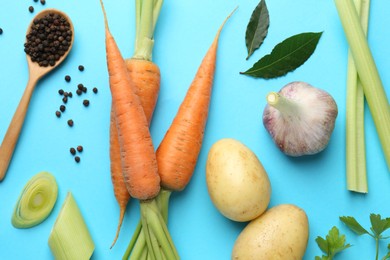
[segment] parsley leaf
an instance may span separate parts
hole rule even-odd
[[[344,244],[347,242],[346,241],[345,235],[340,235],[339,231],[337,227],[333,226],[332,228],[326,236],[326,239],[322,238],[323,237],[318,236],[315,241],[316,241],[319,247],[326,255],[320,256],[322,257],[317,256],[316,255],[315,260],[329,260],[333,259],[336,254],[350,247],[352,245],[348,244]]]
[[[388,248],[387,246],[389,252],[381,259],[384,260],[390,259],[390,244],[388,244]]]
[[[339,217],[341,218],[339,219],[345,224],[353,231],[358,235],[369,234],[369,232],[365,229],[358,223],[354,217],[348,216]]]
[[[371,225],[370,229],[372,233],[369,232],[365,229],[357,222],[355,218],[349,216],[347,217],[340,217],[340,220],[345,224],[353,231],[357,234],[360,235],[367,234],[372,237],[375,241],[376,247],[376,255],[375,259],[377,260],[378,259],[379,251],[379,241],[385,239],[389,238],[389,236],[384,237],[382,234],[385,231],[390,228],[390,218],[386,218],[382,219],[381,215],[372,213],[371,215],[370,213],[370,219]],[[386,256],[381,259],[389,259],[390,257],[390,251]]]
[[[375,236],[375,237],[382,238],[381,235],[383,232],[389,228],[390,228],[390,218],[382,219],[380,215],[378,214],[370,214],[370,218],[371,224],[372,225],[371,229]]]

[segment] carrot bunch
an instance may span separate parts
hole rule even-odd
[[[150,124],[157,100],[160,88],[160,71],[158,66],[152,62],[152,53],[154,42],[153,36],[155,27],[160,11],[162,4],[162,0],[146,1],[137,0],[135,5],[136,13],[136,36],[134,53],[132,57],[125,59],[127,70],[130,78],[135,88],[135,91],[138,96],[149,125]],[[130,199],[130,194],[127,188],[122,172],[122,166],[120,154],[120,146],[118,138],[118,132],[116,124],[115,113],[112,104],[110,119],[110,144],[111,178],[113,185],[115,197],[119,205],[120,210],[119,221],[116,235],[112,244],[111,249],[113,247],[118,237],[125,213],[127,205]]]
[[[171,192],[183,190],[189,182],[193,174],[202,145],[208,114],[211,97],[216,64],[217,52],[219,37],[222,29],[227,20],[232,14],[230,14],[220,27],[209,49],[204,57],[171,125],[159,146],[156,153],[158,168],[162,187],[156,200],[160,208],[163,219],[167,222],[169,201]],[[145,238],[142,231],[143,227],[141,220],[130,242],[123,259],[127,259],[131,256],[132,259],[141,259],[145,252]]]
[[[100,0],[104,16],[105,24],[105,39],[108,71],[110,88],[112,97],[112,113],[116,128],[119,146],[121,167],[125,185],[131,197],[140,200],[141,219],[143,231],[148,250],[146,252],[151,259],[162,259],[163,255],[168,259],[178,259],[178,255],[164,220],[161,215],[155,199],[160,190],[160,179],[157,168],[157,161],[149,129],[149,124],[147,119],[135,86],[129,75],[125,62],[115,41],[109,29],[107,18],[102,0]],[[144,3],[153,3],[153,0],[145,0]]]

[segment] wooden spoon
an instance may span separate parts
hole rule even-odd
[[[37,14],[31,22],[27,30],[27,34],[31,31],[31,27],[33,23],[34,19],[41,18],[50,13],[58,14],[67,19],[70,25],[70,28],[72,32],[72,39],[69,47],[65,54],[56,62],[54,66],[50,66],[44,67],[35,62],[32,62],[31,57],[27,55],[27,59],[29,74],[29,79],[25,90],[5,135],[2,143],[0,147],[0,181],[2,181],[5,176],[15,148],[27,111],[30,100],[34,89],[39,80],[50,72],[62,63],[69,53],[73,45],[74,33],[74,27],[69,17],[64,13],[55,9],[46,9]]]

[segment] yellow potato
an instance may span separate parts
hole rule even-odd
[[[262,215],[248,224],[243,230],[235,242],[232,254],[232,260],[301,260],[305,253],[308,241],[309,229],[308,219],[306,213],[301,209],[296,206],[288,204],[283,204],[275,207],[268,210]]]
[[[247,147],[238,141],[233,139],[222,139],[214,144],[209,151],[206,167],[206,178],[209,195],[213,203],[220,212],[226,217],[235,221],[249,221],[261,215],[267,208],[270,200],[271,190],[270,182],[267,173],[254,153]]]

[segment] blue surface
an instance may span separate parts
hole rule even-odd
[[[377,213],[390,218],[390,177],[370,113],[366,110],[367,159],[369,190],[367,196],[346,191],[345,170],[345,89],[348,46],[333,1],[317,1],[307,0],[287,1],[277,0],[267,1],[271,23],[268,36],[261,48],[247,62],[244,37],[247,22],[258,1],[191,0],[183,1],[165,0],[155,36],[154,61],[160,66],[162,77],[161,91],[151,129],[156,148],[170,124],[202,58],[224,18],[238,5],[239,9],[227,23],[221,35],[213,95],[204,143],[192,181],[182,193],[172,195],[170,211],[169,228],[182,259],[229,259],[234,241],[246,223],[235,223],[223,217],[212,204],[208,195],[205,180],[205,164],[208,151],[213,143],[222,138],[229,137],[241,141],[255,152],[268,172],[273,190],[270,206],[286,203],[296,204],[307,212],[310,224],[310,236],[305,259],[312,259],[321,253],[314,240],[318,236],[324,236],[332,226],[337,225],[353,246],[340,255],[339,259],[374,259],[374,242],[367,236],[357,237],[345,228],[337,218],[342,215],[355,216],[364,226],[369,227],[369,213]],[[113,249],[109,249],[116,230],[119,210],[113,194],[109,171],[108,134],[110,103],[104,44],[103,17],[98,0],[68,1],[48,1],[44,7],[40,3],[2,0],[0,4],[0,26],[4,31],[0,38],[0,138],[3,137],[25,87],[28,75],[23,43],[27,26],[34,15],[28,12],[28,5],[34,5],[36,13],[44,8],[54,7],[65,11],[72,19],[76,30],[73,50],[63,65],[39,83],[32,97],[27,117],[6,178],[0,184],[0,259],[8,259],[52,259],[47,239],[67,192],[72,191],[97,246],[92,259],[120,259],[127,246],[138,219],[138,202],[131,200],[117,244]],[[327,149],[318,155],[304,158],[289,158],[279,151],[264,128],[261,119],[266,93],[276,91],[286,84],[300,79],[327,91],[336,99],[339,110],[336,126]],[[296,33],[324,31],[315,53],[302,67],[282,78],[267,81],[239,75],[239,71],[245,70],[282,40]],[[55,176],[59,185],[59,197],[52,214],[42,224],[30,229],[15,229],[10,222],[12,211],[21,190],[27,181],[39,171],[49,171]],[[390,50],[388,46],[390,35],[386,30],[390,25],[390,2],[385,0],[372,1],[369,34],[370,46],[388,96],[390,95]],[[105,2],[111,30],[124,56],[131,56],[134,44],[134,2],[129,0],[117,0]],[[81,97],[75,96],[68,102],[66,111],[60,119],[53,114],[62,103],[57,91],[61,88],[74,94],[78,82],[88,86],[88,93]],[[76,164],[69,152],[69,148],[80,144],[84,146],[80,164]],[[84,98],[90,99],[91,105],[87,109],[81,104]],[[76,124],[70,129],[65,122],[71,117]],[[72,76],[72,83],[66,83],[63,77],[68,74]],[[387,242],[381,245],[381,255],[385,254]],[[84,73],[77,70],[79,64],[86,66]],[[100,90],[96,96],[91,91],[93,86]]]

